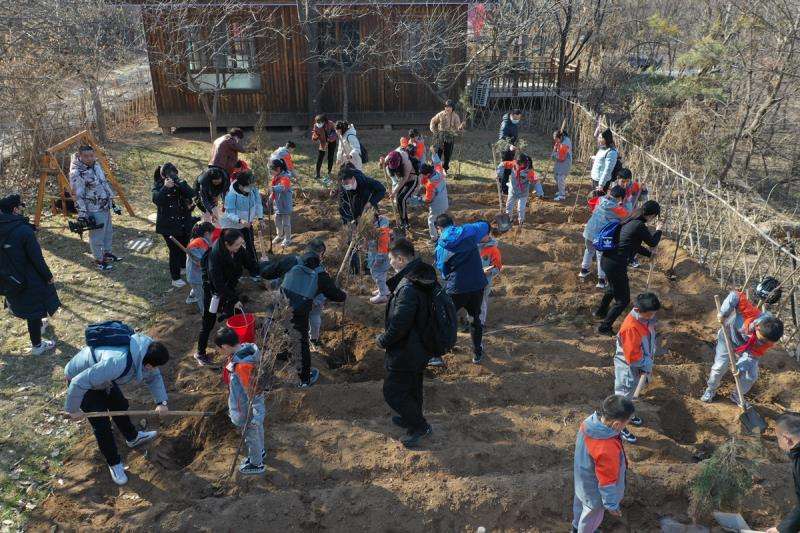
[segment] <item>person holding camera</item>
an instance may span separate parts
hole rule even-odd
[[[78,214],[78,224],[89,229],[89,243],[97,268],[102,271],[107,271],[113,269],[112,262],[120,261],[121,257],[115,256],[112,252],[113,230],[111,215],[112,208],[116,214],[122,213],[113,201],[114,193],[101,167],[97,162],[94,148],[87,145],[79,146],[78,152],[73,155],[70,166],[69,178]]]
[[[55,348],[55,341],[42,339],[43,319],[54,314],[60,305],[52,274],[43,257],[41,248],[35,236],[36,229],[24,215],[23,209],[25,205],[17,193],[0,199],[0,292],[5,298],[5,305],[14,316],[26,320],[31,344],[30,355],[40,355]]]
[[[180,277],[186,262],[186,256],[183,250],[188,246],[192,228],[195,220],[192,216],[192,211],[194,207],[194,192],[191,186],[184,180],[180,179],[176,166],[169,162],[158,167],[154,174],[154,186],[152,192],[152,201],[157,207],[156,232],[164,237],[169,251],[169,268],[173,287],[179,288],[185,286],[186,282]],[[180,246],[172,241],[171,236],[179,242]]]

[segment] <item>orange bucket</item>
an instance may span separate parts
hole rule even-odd
[[[251,313],[236,313],[226,320],[226,325],[235,331],[241,343],[250,343],[255,341],[255,316]]]

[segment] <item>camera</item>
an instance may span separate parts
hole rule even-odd
[[[75,221],[68,221],[68,227],[71,232],[76,233],[82,238],[84,232],[92,230],[100,229],[104,227],[104,223],[97,223],[94,218],[90,216],[89,218],[80,217]]]

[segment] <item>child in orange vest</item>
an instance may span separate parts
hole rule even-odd
[[[484,290],[480,313],[480,321],[485,327],[488,310],[488,302],[491,290],[493,279],[499,275],[503,267],[500,252],[497,241],[488,233],[480,242],[478,246],[480,252],[484,273],[488,282]]]
[[[374,223],[378,233],[377,238],[370,242],[367,257],[367,263],[371,276],[376,284],[377,288],[370,299],[370,303],[377,304],[387,303],[390,293],[387,284],[387,273],[390,267],[388,253],[392,236],[392,232],[389,219],[383,215],[378,215]]]
[[[704,402],[712,402],[722,379],[729,369],[729,356],[722,329],[726,327],[734,350],[739,381],[744,395],[751,389],[758,377],[759,360],[782,336],[784,327],[781,320],[760,309],[758,304],[773,304],[779,302],[781,295],[780,283],[773,277],[767,276],[758,283],[755,289],[756,300],[752,303],[744,291],[731,291],[721,305],[718,320],[722,325],[718,333],[715,359],[710,372],[706,389],[700,400]],[[738,395],[735,390],[729,398],[736,404],[740,404]]]
[[[258,347],[251,343],[241,343],[235,331],[228,327],[221,327],[216,334],[215,343],[226,361],[223,379],[228,382],[229,391],[228,404],[229,416],[234,426],[244,432],[247,456],[238,469],[242,475],[256,475],[265,473],[264,460],[266,456],[264,441],[265,401],[263,386],[265,376],[260,376],[258,371],[261,357]]]
[[[614,393],[631,400],[642,376],[645,375],[645,382],[649,381],[652,372],[657,346],[657,341],[655,327],[655,316],[660,307],[660,302],[656,294],[651,292],[638,294],[634,307],[623,322],[616,338],[616,351],[614,359],[615,374]],[[638,439],[625,428],[621,432],[621,437],[628,442],[635,443]],[[629,423],[637,427],[642,425],[641,418],[634,416]]]
[[[190,293],[186,300],[186,304],[196,303],[201,313],[203,312],[204,291],[202,278],[201,261],[203,256],[211,246],[212,242],[212,236],[214,229],[214,225],[209,222],[197,222],[192,230],[191,239],[186,247],[188,251],[185,268],[187,281],[190,285],[191,289]]]

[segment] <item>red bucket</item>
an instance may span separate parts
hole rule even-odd
[[[213,245],[217,240],[218,240],[221,235],[222,231],[222,228],[218,228],[216,226],[212,232],[212,236],[211,241]]]
[[[226,320],[226,325],[235,331],[241,343],[250,343],[255,341],[255,316],[251,313],[236,313]]]

